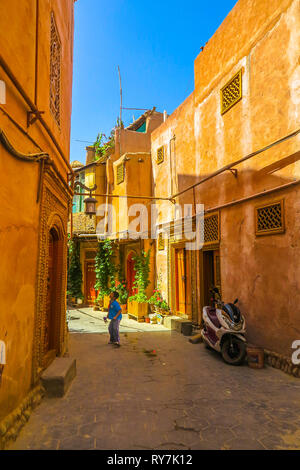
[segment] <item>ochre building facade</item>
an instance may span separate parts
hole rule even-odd
[[[152,133],[152,161],[155,196],[172,196],[183,211],[184,204],[190,204],[193,216],[197,204],[204,204],[205,212],[203,249],[194,251],[185,250],[185,239],[176,233],[175,205],[170,202],[157,201],[160,230],[170,220],[174,222],[170,240],[157,246],[156,257],[157,273],[164,295],[168,299],[174,313],[201,323],[202,309],[209,301],[209,288],[214,284],[220,288],[224,300],[231,302],[239,297],[241,311],[246,316],[248,341],[291,359],[293,341],[299,339],[300,329],[299,313],[300,287],[299,258],[300,254],[299,233],[300,122],[300,28],[300,0],[251,1],[239,0],[222,24],[195,60],[195,90],[166,121]]]
[[[1,447],[15,436],[40,398],[39,378],[42,372],[55,357],[66,352],[68,343],[65,313],[67,222],[72,203],[72,194],[68,181],[68,174],[72,171],[69,162],[72,75],[74,0],[29,0],[25,2],[17,0],[3,0],[0,5],[0,79],[6,91],[0,106],[0,164],[2,176],[0,215],[1,284],[0,291],[0,339],[5,348],[5,361],[0,388],[0,441]]]
[[[96,280],[95,267],[95,259],[99,241],[108,238],[114,242],[114,263],[122,268],[117,270],[126,284],[129,295],[133,295],[133,285],[135,277],[134,262],[134,256],[143,250],[151,252],[150,259],[150,282],[147,292],[150,297],[155,283],[155,241],[151,240],[151,206],[153,194],[152,164],[151,155],[151,134],[163,121],[163,114],[158,112],[154,108],[147,111],[127,127],[117,127],[114,132],[114,144],[101,159],[95,160],[95,151],[93,147],[87,147],[86,163],[83,167],[79,162],[73,162],[75,181],[79,181],[90,189],[96,184],[97,188],[93,193],[97,201],[97,216],[90,218],[84,212],[84,196],[75,196],[71,224],[72,234],[80,243],[80,258],[82,270],[82,290],[85,304],[93,305],[97,296],[94,286]],[[134,219],[140,215],[137,204],[141,204],[149,210],[145,226],[138,224],[135,230],[130,231],[134,224]]]

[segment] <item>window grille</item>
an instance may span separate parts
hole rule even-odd
[[[124,180],[124,163],[122,163],[118,165],[116,169],[117,180],[117,184],[119,184],[123,182]]]
[[[218,243],[219,241],[220,230],[219,229],[219,213],[209,215],[205,216],[204,221],[204,243],[205,245],[209,244]]]
[[[51,12],[51,25],[50,48],[50,110],[54,117],[59,127],[61,119],[60,113],[60,96],[61,82],[60,84],[61,76],[61,42],[59,36],[58,31],[53,12]]]
[[[264,235],[269,234],[280,233],[284,232],[284,211],[283,200],[278,202],[256,208],[256,235]]]
[[[221,90],[221,113],[222,115],[232,108],[236,103],[242,99],[242,71],[240,70]]]
[[[159,251],[163,251],[165,248],[165,241],[162,231],[160,234],[159,232],[158,243],[158,249]]]
[[[157,154],[157,164],[159,164],[163,162],[164,160],[164,148],[162,145],[159,149],[158,147]]]

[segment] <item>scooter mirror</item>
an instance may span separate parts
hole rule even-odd
[[[234,304],[238,303],[238,299],[239,298],[235,299]]]

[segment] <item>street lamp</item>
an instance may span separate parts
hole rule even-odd
[[[79,181],[78,181],[74,183],[74,192],[76,192],[77,187],[84,190],[89,192],[91,194],[85,200],[84,198],[85,210],[85,214],[91,218],[93,217],[91,216],[96,214],[96,205],[97,201],[96,199],[92,197],[92,191],[94,191],[97,189],[97,185],[95,184],[93,188],[89,188]]]

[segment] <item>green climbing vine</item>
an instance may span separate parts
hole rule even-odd
[[[114,256],[112,244],[111,240],[106,240],[99,243],[97,253],[95,259],[95,266],[96,280],[95,289],[99,291],[98,299],[102,298],[106,295],[109,295],[113,289],[115,285],[115,278],[116,268],[114,262]]]
[[[68,267],[67,290],[67,294],[73,297],[78,298],[83,298],[82,289],[82,272],[80,260],[80,245],[78,240],[73,238],[69,240],[68,245]]]
[[[150,268],[150,250],[146,251],[148,252],[143,251],[139,254],[132,257],[135,262],[135,280],[133,286],[137,291],[137,293],[129,298],[129,300],[134,300],[138,302],[147,302],[146,290],[150,282],[149,278]]]

